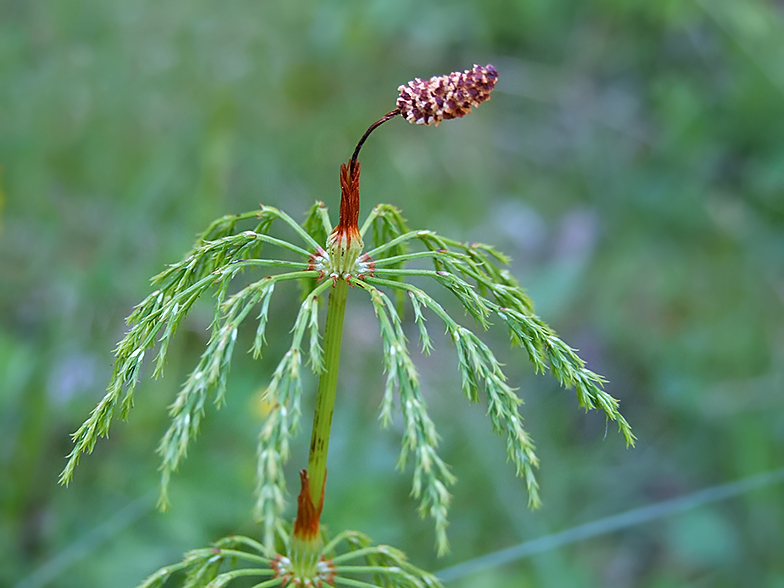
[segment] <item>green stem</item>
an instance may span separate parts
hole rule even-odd
[[[318,507],[326,475],[326,465],[332,418],[335,401],[345,310],[348,288],[347,280],[341,278],[337,280],[329,298],[326,321],[324,343],[324,370],[319,380],[308,464],[308,474],[310,478],[310,489],[312,502]]]

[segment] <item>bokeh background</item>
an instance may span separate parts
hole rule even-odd
[[[640,440],[633,450],[596,414],[585,415],[549,376],[535,376],[520,350],[511,350],[502,328],[486,334],[525,401],[524,416],[539,449],[543,509],[530,514],[521,482],[515,479],[481,406],[467,406],[461,397],[454,353],[442,338],[431,358],[416,357],[445,456],[458,476],[451,518],[452,554],[437,560],[431,523],[418,519],[407,473],[395,472],[400,430],[380,430],[376,418],[383,382],[377,326],[367,300],[351,296],[324,520],[333,530],[356,528],[404,549],[416,563],[432,571],[611,515],[784,466],[784,3],[771,0],[591,0],[343,0],[231,1],[1,0],[0,19],[0,586],[133,586],[156,568],[225,534],[258,532],[251,519],[256,435],[264,419],[258,396],[286,345],[297,296],[277,296],[265,358],[257,363],[238,350],[230,379],[227,407],[209,413],[198,441],[172,484],[172,509],[163,515],[153,508],[158,476],[155,448],[167,425],[166,408],[206,342],[208,309],[199,309],[177,339],[165,379],[143,381],[129,423],[118,423],[81,465],[69,490],[55,484],[74,431],[103,393],[126,315],[149,291],[148,278],[184,253],[211,218],[269,203],[299,218],[317,198],[338,211],[338,168],[367,126],[394,106],[396,87],[407,80],[493,62],[501,76],[492,100],[464,119],[425,129],[395,119],[372,136],[363,152],[363,215],[378,201],[399,205],[413,228],[430,228],[455,238],[493,243],[513,257],[512,269],[537,303],[537,311],[604,376]],[[784,586],[784,492],[774,485],[453,580],[454,587],[588,586]],[[288,470],[291,489],[306,456],[308,418]]]

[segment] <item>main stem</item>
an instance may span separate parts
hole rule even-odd
[[[336,395],[338,371],[348,285],[345,279],[339,278],[329,295],[324,342],[324,370],[319,380],[308,464],[308,474],[310,478],[310,491],[313,504],[319,505],[326,475],[326,465],[332,419]]]

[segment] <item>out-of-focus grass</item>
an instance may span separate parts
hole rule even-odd
[[[298,217],[315,198],[337,208],[337,171],[368,124],[392,107],[398,83],[491,61],[501,74],[493,99],[467,118],[426,129],[395,121],[373,136],[363,153],[363,211],[382,200],[400,206],[412,226],[497,245],[514,257],[514,271],[529,288],[541,314],[607,376],[640,440],[632,451],[596,415],[585,415],[546,378],[535,377],[497,329],[489,334],[526,402],[524,413],[541,455],[542,511],[528,513],[522,486],[504,462],[502,441],[492,436],[479,407],[463,407],[449,345],[419,363],[445,452],[459,477],[452,516],[453,555],[436,562],[430,524],[417,519],[406,476],[393,471],[398,442],[395,432],[380,432],[374,420],[382,386],[380,348],[368,307],[351,311],[324,519],[331,528],[355,527],[405,549],[419,565],[436,568],[614,513],[782,465],[784,426],[784,127],[784,35],[781,10],[763,0],[700,2],[455,1],[199,2],[8,1],[0,5],[0,543],[0,584],[14,586],[158,483],[154,448],[165,427],[165,409],[205,342],[208,314],[196,315],[182,335],[164,380],[142,383],[134,412],[82,463],[69,490],[54,485],[73,431],[101,394],[124,317],[146,293],[148,277],[179,256],[212,217],[271,203]],[[784,580],[784,515],[779,487],[551,552],[454,585],[777,586]],[[261,363],[237,353],[226,408],[208,416],[199,442],[174,482],[172,512],[144,516],[63,569],[51,586],[132,585],[153,569],[225,533],[254,533],[251,517],[255,437],[262,421],[257,398],[283,345],[292,309],[283,304],[270,324],[270,349]],[[291,462],[291,474],[304,463],[306,432]]]

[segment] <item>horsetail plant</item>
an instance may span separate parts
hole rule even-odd
[[[172,421],[159,446],[162,475],[159,505],[165,508],[170,479],[197,433],[209,401],[219,407],[224,402],[229,368],[240,325],[254,316],[256,331],[251,350],[255,358],[261,356],[272,297],[278,285],[290,281],[304,282],[309,288],[293,324],[291,345],[274,370],[264,396],[271,410],[258,437],[256,517],[262,526],[261,541],[239,536],[225,537],[209,548],[190,551],[180,563],[159,570],[141,585],[145,588],[162,587],[173,574],[185,574],[182,586],[220,588],[241,577],[256,578],[255,588],[276,586],[425,587],[442,585],[436,577],[414,567],[398,549],[373,543],[363,534],[348,530],[327,541],[319,524],[323,503],[331,420],[336,397],[338,368],[348,287],[367,293],[379,323],[386,376],[380,411],[381,426],[389,426],[397,405],[403,416],[403,440],[398,465],[402,469],[413,461],[412,495],[419,501],[419,514],[433,518],[438,554],[447,552],[447,516],[454,477],[438,452],[438,435],[427,409],[403,328],[399,302],[408,299],[424,353],[433,348],[424,314],[431,313],[441,322],[455,347],[464,395],[474,404],[484,395],[493,429],[506,438],[508,458],[525,482],[530,508],[541,505],[535,474],[538,460],[518,409],[521,403],[491,350],[472,329],[455,320],[430,292],[405,281],[416,276],[428,280],[449,292],[483,330],[495,319],[507,325],[512,343],[524,349],[537,372],[551,371],[563,388],[574,388],[580,407],[600,410],[617,424],[628,445],[635,443],[630,427],[618,410],[618,401],[603,390],[603,377],[587,369],[583,361],[534,311],[532,302],[505,267],[508,259],[489,245],[460,243],[429,230],[410,230],[396,207],[378,204],[359,228],[359,151],[373,129],[399,115],[412,123],[429,125],[464,115],[490,97],[498,75],[493,65],[469,70],[400,85],[396,108],[373,124],[361,138],[348,164],[340,168],[341,201],[339,222],[334,229],[324,203],[316,202],[301,225],[280,209],[264,206],[253,212],[223,217],[211,224],[183,259],[152,279],[155,289],[128,317],[130,328],[115,350],[116,362],[107,393],[73,436],[74,446],[60,480],[67,485],[81,456],[92,451],[98,437],[106,436],[116,410],[127,419],[145,355],[156,347],[154,376],[162,375],[170,342],[197,299],[212,292],[215,308],[208,345],[169,410]],[[297,514],[292,526],[284,522],[286,487],[283,470],[301,420],[302,362],[307,362],[319,379],[307,469],[301,470]],[[263,268],[268,275],[230,294],[230,287],[241,273],[250,268]],[[269,235],[275,222],[292,228],[299,244]],[[319,325],[319,298],[329,292],[323,340]],[[432,269],[413,269],[406,265],[415,260],[430,260]],[[267,248],[288,254],[287,259],[261,256]],[[365,238],[373,244],[365,251]]]

